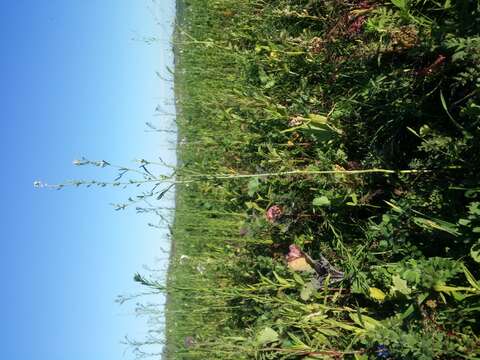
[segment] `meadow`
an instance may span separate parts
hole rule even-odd
[[[471,0],[403,0],[381,1],[293,0],[180,0],[175,43],[176,58],[175,87],[177,94],[180,162],[176,171],[177,207],[172,232],[174,246],[166,288],[147,276],[137,275],[135,280],[168,294],[166,359],[416,359],[480,359],[480,2]]]

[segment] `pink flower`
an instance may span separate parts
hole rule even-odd
[[[361,31],[364,24],[366,20],[366,17],[364,16],[358,16],[350,25],[347,31],[347,32],[349,35],[353,35],[357,34]]]
[[[299,258],[303,257],[303,254],[301,250],[297,245],[293,244],[289,246],[289,252],[286,256],[286,260],[289,262],[290,262]]]
[[[270,223],[274,223],[283,215],[283,211],[281,207],[277,205],[273,205],[267,210],[266,214],[266,218]]]

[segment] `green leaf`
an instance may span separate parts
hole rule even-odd
[[[411,289],[407,286],[407,282],[404,280],[398,275],[394,275],[392,278],[393,285],[391,287],[391,292],[393,293],[398,292],[405,295],[409,295],[411,293]]]
[[[315,206],[327,206],[331,205],[331,203],[329,199],[325,196],[321,196],[313,199],[312,204]]]
[[[299,274],[295,273],[293,273],[293,277],[296,282],[301,285],[304,285],[305,283],[303,279]]]
[[[464,129],[453,117],[449,111],[448,106],[444,97],[442,91],[440,91],[440,99],[443,107],[446,113],[451,121],[459,130],[463,131]]]
[[[374,330],[375,328],[379,328],[383,325],[377,320],[368,316],[364,315],[363,315],[359,312],[357,313],[350,313],[350,317],[355,323],[356,324],[367,330]]]
[[[451,223],[435,218],[413,217],[413,221],[419,226],[425,229],[430,230],[438,230],[446,232],[454,236],[459,236],[460,234],[455,224]]]
[[[475,261],[478,263],[480,263],[480,241],[479,241],[471,247],[470,251],[470,255],[473,259]]]
[[[355,360],[368,360],[368,355],[363,354],[359,354],[355,353],[354,356]]]
[[[392,0],[392,4],[399,8],[403,10],[406,10],[407,6],[407,0]]]
[[[245,205],[246,205],[248,209],[254,209],[258,211],[263,213],[264,211],[265,213],[265,209],[262,209],[259,205],[254,202],[246,202]]]
[[[279,340],[279,336],[277,332],[271,328],[269,327],[265,327],[257,336],[255,341],[257,345],[261,346],[275,342]]]
[[[353,201],[347,202],[346,203],[347,205],[352,206],[356,206],[358,203],[358,199],[356,194],[355,193],[351,193],[350,196],[352,200]]]
[[[269,89],[273,87],[275,84],[275,80],[273,79],[269,79],[271,80],[268,80],[264,86],[265,89]]]
[[[249,196],[253,196],[258,190],[260,183],[259,179],[257,178],[252,178],[248,183],[248,194]]]
[[[462,266],[463,270],[468,282],[469,282],[471,286],[477,290],[480,290],[480,282],[475,279],[474,277],[465,265],[462,264]]]
[[[385,299],[386,295],[383,291],[379,289],[374,287],[370,287],[369,290],[369,294],[372,299],[377,300],[381,302]]]
[[[421,136],[424,137],[430,133],[431,131],[430,127],[427,125],[425,124],[421,126],[419,131]]]
[[[339,332],[332,329],[323,328],[319,328],[318,331],[319,332],[325,335],[330,337],[339,336],[340,334]]]
[[[327,119],[327,117],[323,115],[313,114],[309,114],[308,117],[311,121],[313,123],[319,125],[327,124],[328,117]]]
[[[302,300],[307,301],[312,295],[315,289],[312,283],[311,282],[304,285],[301,291],[300,296]]]
[[[457,301],[463,301],[467,296],[463,294],[458,292],[452,291],[451,294],[453,298]]]
[[[286,286],[290,286],[290,283],[284,278],[279,275],[274,271],[273,270],[273,274],[279,283],[281,285]]]
[[[418,270],[416,271],[412,269],[408,269],[404,272],[403,272],[402,276],[406,281],[411,283],[415,283],[415,284],[419,282],[421,278],[421,275],[419,271]]]

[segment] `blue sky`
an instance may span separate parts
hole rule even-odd
[[[163,81],[155,75],[156,71],[169,78],[166,68],[172,61],[170,38],[174,13],[174,0],[48,0],[11,1],[2,6],[0,29],[1,47],[1,134],[0,149],[2,157],[1,186],[1,271],[3,282],[0,300],[2,322],[0,338],[2,358],[12,360],[132,359],[125,347],[120,342],[125,335],[141,339],[148,330],[145,319],[134,317],[134,304],[121,306],[114,302],[117,295],[143,291],[132,280],[134,272],[145,272],[143,265],[164,269],[167,259],[161,248],[168,249],[167,232],[146,226],[154,219],[139,215],[133,211],[115,212],[109,204],[119,202],[134,194],[134,190],[102,189],[66,189],[59,191],[32,188],[33,181],[39,179],[53,183],[76,178],[111,179],[113,174],[107,170],[74,167],[71,161],[82,156],[135,166],[134,158],[154,159],[159,156],[171,163],[175,163],[174,135],[146,132],[145,121],[171,128],[171,120],[155,112],[157,104],[171,111],[172,83]],[[158,40],[149,44],[141,39],[154,37]]]

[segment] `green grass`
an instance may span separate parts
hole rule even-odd
[[[480,359],[480,282],[479,256],[480,208],[480,8],[476,1],[380,1],[375,3],[304,0],[191,0],[178,3],[180,20],[175,38],[176,63],[175,84],[178,104],[179,158],[176,217],[172,230],[174,242],[167,286],[167,359]],[[314,259],[323,256],[346,275],[341,282],[329,284],[329,280],[312,289],[312,274],[290,270],[284,257],[293,243]],[[267,220],[267,210],[276,204],[281,216]],[[145,278],[138,279],[156,289],[159,285]]]

